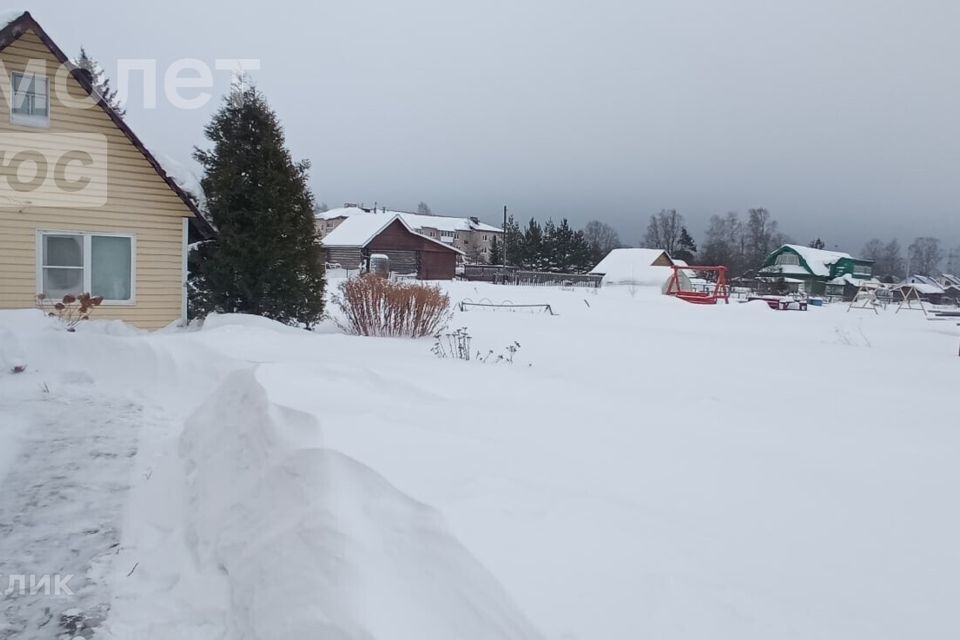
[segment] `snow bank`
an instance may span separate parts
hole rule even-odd
[[[320,447],[320,428],[312,416],[271,404],[253,369],[233,373],[214,396],[187,423],[180,446],[188,470],[191,541],[202,564],[221,568],[229,575],[231,638],[243,640],[320,637],[333,639],[366,638],[471,639],[540,637],[495,580],[452,535],[435,511],[398,491],[376,472],[341,453]]]

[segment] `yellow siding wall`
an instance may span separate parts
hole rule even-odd
[[[5,96],[0,95],[0,136],[9,132],[64,132],[101,134],[107,138],[108,189],[106,205],[85,209],[69,208],[10,207],[10,202],[0,203],[0,308],[33,307],[37,288],[36,236],[38,230],[127,233],[136,236],[135,305],[100,306],[92,316],[101,319],[121,319],[147,329],[162,327],[180,318],[182,295],[182,218],[193,216],[191,211],[156,172],[143,155],[100,108],[71,108],[57,102],[53,86],[54,74],[59,63],[38,37],[29,32],[0,52],[7,74],[0,82],[10,83],[10,72],[24,69],[29,60],[45,59],[51,88],[49,129],[40,129],[11,125]],[[71,78],[71,93],[82,94],[82,88]]]

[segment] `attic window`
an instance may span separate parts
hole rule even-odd
[[[777,256],[776,260],[776,264],[781,265],[800,265],[799,258],[796,254],[785,252]]]
[[[49,127],[49,82],[46,76],[13,72],[11,76],[11,124],[40,127]]]

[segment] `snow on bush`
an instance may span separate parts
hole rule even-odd
[[[373,336],[402,336],[415,338],[438,334],[450,317],[450,298],[437,287],[421,284],[398,282],[372,275],[345,280],[339,287],[340,295],[335,299],[345,318],[341,325],[345,330],[358,335]]]
[[[252,369],[231,374],[210,400],[189,419],[179,445],[188,471],[190,539],[201,564],[226,572],[231,584],[228,637],[238,640],[271,640],[279,638],[375,639],[379,638],[535,640],[540,637],[499,584],[448,531],[438,512],[398,491],[374,470],[339,452],[320,447],[320,429],[313,416],[272,404]]]

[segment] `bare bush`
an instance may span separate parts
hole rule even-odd
[[[76,325],[85,320],[89,320],[91,311],[103,302],[103,296],[92,297],[88,292],[77,295],[66,295],[59,301],[48,300],[43,293],[36,295],[36,305],[49,316],[57,318],[68,332],[74,332]]]
[[[342,283],[339,288],[340,293],[335,299],[345,319],[340,324],[343,329],[353,334],[369,336],[393,336],[420,337],[437,334],[445,325],[451,315],[449,297],[437,287],[412,283],[397,282],[373,275],[351,278]]]

